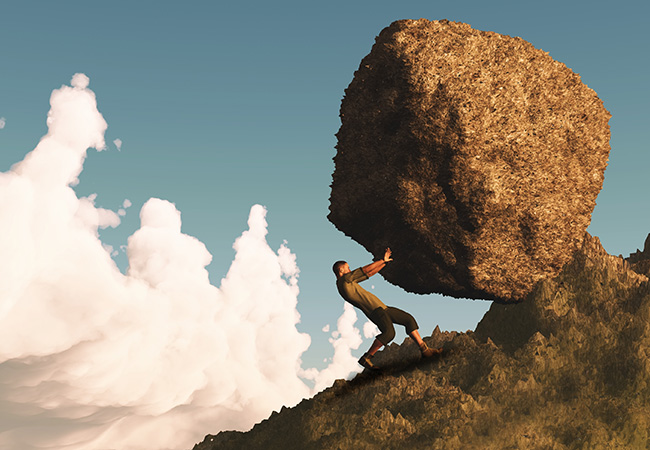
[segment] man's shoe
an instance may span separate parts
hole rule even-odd
[[[421,352],[423,357],[430,357],[432,356],[441,354],[443,350],[442,348],[434,349],[429,348],[426,343],[423,343],[420,347]]]
[[[371,362],[371,356],[366,353],[358,360],[358,363],[365,368],[371,371],[376,371],[381,370]]]

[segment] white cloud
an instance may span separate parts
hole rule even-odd
[[[364,324],[363,329],[363,333],[365,338],[373,338],[378,335],[380,331],[376,325],[372,322],[368,321]]]
[[[118,209],[117,214],[120,216],[125,216],[126,214],[126,209],[127,209],[132,206],[131,200],[125,199],[122,206],[124,207]]]
[[[114,249],[114,247],[108,244],[104,244],[104,242],[102,245],[106,252],[113,257],[118,255],[119,253],[118,251]]]
[[[0,117],[0,129],[4,129],[6,125],[6,119],[4,117]]]
[[[118,138],[119,139],[115,139],[113,142],[116,147],[118,151],[121,151],[122,144],[122,140]]]
[[[327,387],[331,386],[335,379],[346,378],[362,371],[361,366],[357,363],[358,358],[352,355],[352,350],[358,349],[362,342],[360,332],[354,325],[357,320],[357,314],[353,306],[345,301],[343,313],[337,321],[337,329],[332,334],[332,338],[328,339],[334,348],[334,355],[331,362],[326,368],[321,371],[309,370],[303,372],[303,377],[314,380],[314,391],[317,392]]]
[[[87,88],[89,84],[89,79],[85,74],[81,73],[77,73],[73,75],[71,82],[71,86],[78,89],[83,90]]]
[[[335,352],[330,366],[322,372],[300,369],[300,357],[310,344],[310,336],[296,331],[299,266],[285,242],[276,253],[267,245],[266,209],[257,204],[251,208],[247,230],[234,242],[235,258],[219,288],[210,284],[206,268],[212,257],[202,242],[182,232],[181,214],[171,202],[154,198],[146,202],[140,211],[141,227],[129,238],[126,250],[130,268],[124,276],[110,257],[116,250],[101,243],[97,229],[120,224],[119,214],[95,206],[95,195],[79,199],[70,186],[77,182],[88,148],[103,149],[106,126],[84,74],[76,74],[70,84],[52,92],[47,134],[32,152],[9,172],[0,173],[0,309],[0,448],[31,450],[44,447],[77,450],[93,448],[146,449],[186,449],[209,432],[227,429],[246,429],[284,405],[290,406],[314,393],[299,376],[309,374],[319,389],[359,368],[350,353],[361,341],[354,310],[347,306],[338,322],[339,338],[331,339]],[[132,205],[125,199],[124,209]]]

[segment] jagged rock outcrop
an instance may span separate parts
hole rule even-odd
[[[641,274],[648,276],[650,276],[650,234],[648,234],[644,243],[644,247],[642,251],[637,249],[637,251],[631,254],[626,259],[630,264],[633,270]]]
[[[394,343],[375,357],[386,369],[384,375],[370,376],[364,373],[349,381],[338,380],[331,388],[296,406],[274,414],[247,433],[225,432],[208,437],[193,450],[240,449],[389,449],[418,448],[454,450],[551,449],[644,449],[650,447],[650,287],[646,276],[634,272],[624,259],[607,255],[597,239],[587,235],[581,248],[556,278],[540,282],[524,302],[516,304],[493,304],[475,331],[466,333],[440,333],[438,329],[427,340],[430,345],[444,344],[445,352],[441,358],[428,361],[419,361],[415,347],[409,340],[400,346]]]
[[[369,55],[364,58],[343,98],[328,220],[378,258],[389,245],[398,261],[381,272],[388,281],[414,293],[440,293],[452,296],[511,302],[524,299],[537,281],[555,276],[581,243],[602,184],[609,153],[609,115],[596,93],[581,82],[579,75],[522,39],[476,30],[463,23],[421,20],[398,20],[380,33]]]

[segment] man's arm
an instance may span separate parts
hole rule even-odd
[[[363,272],[369,277],[374,275],[384,268],[387,262],[392,261],[391,254],[392,256],[392,251],[388,248],[387,248],[384,255],[384,258],[362,267]]]

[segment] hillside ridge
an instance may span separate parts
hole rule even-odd
[[[438,328],[425,340],[432,346],[443,345],[443,356],[429,360],[420,360],[416,346],[407,339],[402,345],[392,344],[376,355],[376,363],[385,369],[377,377],[364,372],[349,381],[337,380],[332,387],[292,408],[284,408],[245,433],[230,431],[208,436],[192,450],[255,448],[276,449],[377,449],[421,448],[444,449],[548,449],[646,448],[650,443],[650,289],[646,274],[634,272],[635,263],[607,254],[598,239],[586,234],[582,247],[556,278],[538,283],[523,303],[505,305],[494,303],[474,332],[441,332]]]

